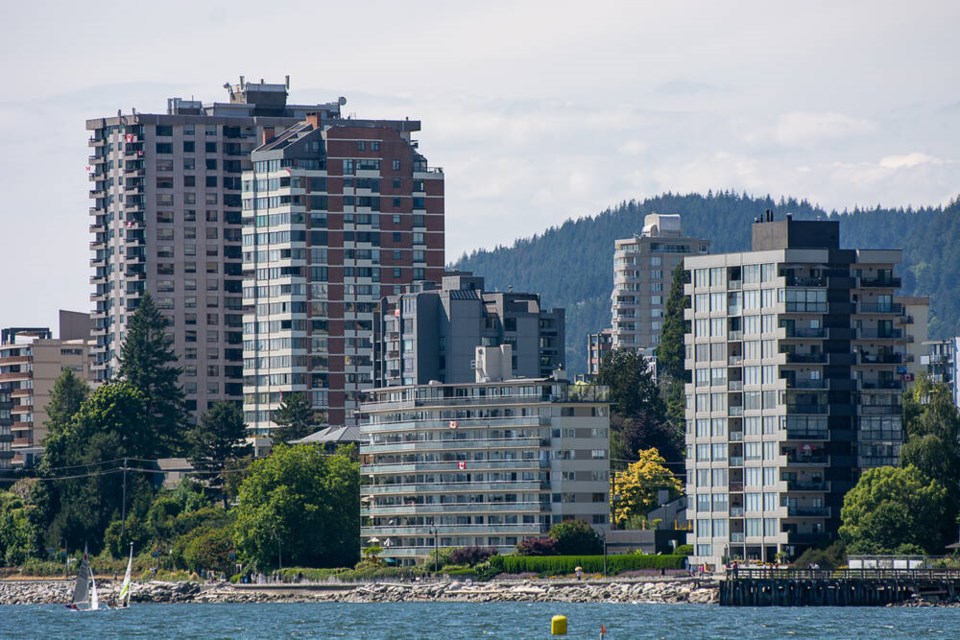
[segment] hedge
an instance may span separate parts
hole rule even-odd
[[[529,556],[508,555],[504,556],[493,556],[488,561],[492,567],[502,573],[512,574],[527,573],[536,573],[544,575],[571,574],[578,565],[587,573],[601,573],[604,568],[604,559],[603,555],[583,556]],[[606,563],[607,573],[614,574],[626,571],[648,569],[682,569],[686,557],[675,555],[652,555],[625,554],[607,556]]]

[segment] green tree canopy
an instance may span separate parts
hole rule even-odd
[[[89,386],[69,369],[64,369],[55,382],[46,409],[48,418],[46,425],[49,433],[59,433],[66,429],[90,393]]]
[[[639,460],[629,465],[626,470],[615,473],[611,485],[612,516],[615,523],[622,524],[632,519],[645,517],[648,512],[659,506],[659,491],[668,490],[670,499],[682,495],[683,487],[679,479],[664,465],[665,460],[655,448],[638,451]]]
[[[960,413],[953,402],[951,389],[947,385],[933,382],[925,375],[919,377],[912,388],[904,397],[904,426],[906,434],[906,442],[901,451],[901,464],[905,466],[912,464],[932,479],[936,479],[956,498],[960,481]]]
[[[214,404],[203,415],[198,424],[189,431],[188,436],[190,459],[196,469],[213,473],[208,478],[208,486],[221,491],[225,509],[227,506],[227,495],[223,491],[225,471],[229,462],[250,454],[251,447],[245,440],[247,433],[241,409],[234,403],[223,401]]]
[[[656,350],[657,362],[660,373],[673,380],[685,382],[690,382],[689,372],[685,368],[685,335],[687,331],[687,322],[684,318],[684,311],[689,302],[684,294],[684,285],[689,282],[689,272],[685,271],[682,262],[674,270],[670,293],[667,299],[665,314],[661,329],[660,342]]]
[[[904,468],[882,467],[866,470],[856,486],[844,496],[839,534],[850,553],[894,553],[903,548],[920,548],[931,554],[942,553],[946,543],[955,532],[955,524],[946,518],[949,505],[947,490],[935,480],[931,480],[914,466]]]
[[[556,541],[556,552],[562,555],[594,555],[603,553],[603,542],[600,536],[589,524],[582,520],[569,520],[552,526],[549,532],[549,537]]]
[[[182,435],[181,430],[187,421],[183,389],[179,384],[180,368],[176,366],[177,358],[172,347],[172,338],[167,331],[167,322],[149,294],[144,294],[135,313],[129,318],[126,335],[121,348],[118,378],[127,382],[142,392],[146,406],[146,418],[138,428],[142,430],[156,442],[156,449],[162,456],[181,451]]]
[[[329,567],[354,565],[359,557],[359,465],[348,451],[340,450],[334,455],[323,455],[317,448],[307,445],[289,446],[280,444],[269,457],[256,460],[240,488],[234,540],[245,561],[261,569],[275,568],[281,563],[290,566]]]
[[[39,552],[39,533],[30,516],[30,512],[33,507],[20,496],[11,492],[0,492],[0,566],[16,566],[22,564],[27,558],[37,556]]]
[[[85,400],[69,424],[63,429],[52,432],[45,441],[45,451],[39,468],[44,481],[38,485],[36,500],[43,508],[42,522],[46,525],[46,539],[49,544],[57,544],[65,540],[74,544],[88,542],[92,551],[97,552],[103,545],[103,534],[113,515],[123,512],[123,459],[152,459],[157,457],[157,443],[138,427],[145,421],[146,403],[141,391],[125,382],[103,384]],[[127,473],[127,505],[131,506],[146,499],[147,504],[151,493],[150,483],[144,474]]]
[[[647,362],[641,354],[627,349],[618,349],[607,354],[602,360],[597,381],[610,389],[610,398],[614,411],[625,416],[649,415],[661,420],[665,417],[665,406]]]
[[[314,412],[304,393],[293,392],[284,394],[278,409],[273,412],[272,422],[280,428],[273,430],[272,435],[273,442],[287,443],[300,439],[314,432]]]

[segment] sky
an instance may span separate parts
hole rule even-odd
[[[805,198],[829,209],[941,205],[960,195],[960,37],[960,2],[623,1],[464,2],[375,0],[254,2],[249,0],[136,2],[35,0],[7,5],[0,31],[0,274],[0,326],[56,326],[57,309],[90,311],[88,139],[84,120],[129,111],[164,113],[168,96],[226,102],[225,82],[291,79],[290,102],[301,104],[347,98],[344,112],[359,118],[421,119],[420,151],[446,174],[446,260],[477,249],[506,245],[572,218],[594,215],[622,201],[671,192],[722,190]]]

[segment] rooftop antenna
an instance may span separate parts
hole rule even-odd
[[[285,77],[285,81],[286,89],[289,90],[290,88],[290,75],[286,75]]]

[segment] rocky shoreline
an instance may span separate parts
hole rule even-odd
[[[574,602],[715,604],[718,600],[717,584],[686,579],[654,581],[562,581],[546,580],[496,581],[481,583],[451,581],[430,583],[370,583],[353,585],[337,583],[256,585],[232,585],[225,583],[205,585],[195,582],[165,582],[155,581],[132,585],[131,598],[134,603],[250,603],[273,602],[341,602],[358,603],[393,602]],[[0,605],[27,604],[61,604],[67,602],[73,585],[65,581],[0,581]],[[100,588],[102,602],[111,602],[118,587],[106,583]]]

